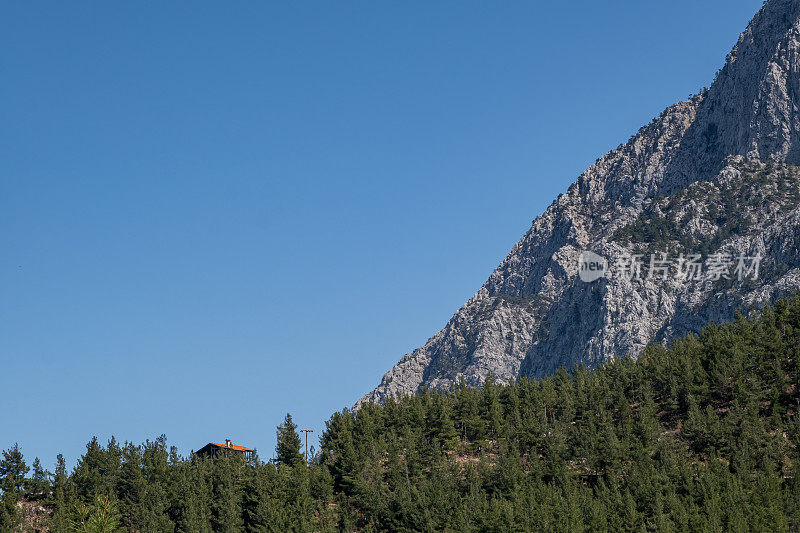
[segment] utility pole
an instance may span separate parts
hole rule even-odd
[[[299,431],[306,433],[305,434],[305,457],[306,465],[308,465],[308,434],[309,432],[313,432],[313,430],[309,429],[303,429]]]

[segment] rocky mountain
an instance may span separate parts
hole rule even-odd
[[[521,375],[544,376],[577,363],[593,367],[618,354],[638,355],[647,344],[698,330],[706,323],[731,319],[738,307],[746,311],[800,288],[800,168],[800,96],[800,0],[768,0],[743,32],[711,87],[686,101],[672,105],[625,143],[601,157],[541,214],[477,293],[423,346],[404,356],[383,378],[379,386],[356,404],[416,392],[423,386],[441,388],[461,379],[475,386],[491,374],[505,382]]]

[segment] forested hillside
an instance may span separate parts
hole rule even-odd
[[[290,417],[280,427],[276,462],[246,462],[238,456],[209,459],[180,457],[162,438],[141,445],[89,442],[86,453],[71,472],[60,458],[52,475],[37,465],[30,470],[18,449],[5,450],[0,467],[3,494],[0,515],[4,530],[12,530],[25,512],[48,522],[54,531],[288,531],[380,530],[403,531],[578,531],[582,530],[691,531],[800,531],[800,483],[798,479],[798,357],[800,353],[800,295],[765,309],[760,317],[707,327],[701,335],[676,340],[670,348],[651,346],[639,360],[618,359],[596,370],[572,369],[543,380],[523,379],[505,387],[488,380],[482,388],[457,387],[449,392],[427,392],[379,405],[366,404],[356,414],[346,410],[333,415],[322,438],[320,453],[306,466]]]

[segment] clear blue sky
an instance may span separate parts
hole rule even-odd
[[[29,460],[38,455],[50,469],[58,452],[74,463],[92,436],[139,442],[163,433],[184,453],[227,437],[272,457],[276,426],[287,411],[318,437],[328,416],[368,392],[403,354],[424,343],[483,282],[545,207],[600,155],[624,141],[668,105],[708,85],[761,0],[684,0],[668,2],[321,2],[317,3],[217,2],[4,2],[0,12],[0,359],[0,449],[19,442]]]

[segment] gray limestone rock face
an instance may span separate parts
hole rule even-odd
[[[673,104],[624,144],[601,157],[541,214],[477,293],[425,345],[404,356],[357,405],[417,392],[421,387],[444,388],[461,379],[470,385],[480,385],[491,373],[503,383],[523,375],[540,377],[579,363],[592,368],[613,357],[628,354],[636,358],[646,345],[700,330],[706,323],[731,319],[737,309],[751,310],[800,288],[800,190],[800,140],[800,0],[768,0],[756,14],[729,55],[712,86],[686,101]],[[612,275],[587,284],[578,275],[580,254],[588,249],[611,261],[628,254],[641,254],[647,264],[652,253],[665,251],[672,259],[698,251],[706,258],[717,255],[762,257],[758,279],[684,280],[648,276],[646,267],[641,280]]]

